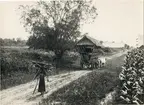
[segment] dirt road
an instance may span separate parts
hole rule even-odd
[[[36,84],[36,80],[28,83],[17,86],[7,89],[0,91],[0,104],[3,105],[35,105],[41,101],[42,99],[47,97],[55,91],[64,86],[75,80],[84,75],[87,75],[85,74],[92,72],[88,70],[79,70],[81,71],[76,71],[68,73],[60,74],[61,75],[50,76],[49,79],[51,81],[47,82],[46,83],[46,89],[47,89],[45,94],[44,97],[40,96],[40,95],[37,91],[35,94],[31,94],[33,93],[33,90]],[[120,56],[126,53],[124,51],[123,53],[119,53],[110,57],[108,57],[108,59],[112,59],[112,58]]]
[[[45,93],[44,97],[40,96],[38,92],[37,91],[34,95],[32,94],[35,86],[36,84],[36,79],[35,81],[24,84],[14,87],[1,91],[0,92],[1,101],[0,101],[1,103],[0,104],[3,105],[34,105],[39,102],[42,101],[40,100],[47,97],[55,91],[59,89],[60,88],[61,88],[65,85],[66,85],[82,76],[87,74],[88,73],[92,71],[86,71],[82,70],[84,71],[76,71],[68,73],[66,73],[54,76],[49,77],[50,82],[46,82],[46,95]]]

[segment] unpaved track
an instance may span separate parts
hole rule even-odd
[[[57,90],[68,84],[73,81],[78,79],[78,78],[91,72],[92,71],[83,70],[79,70],[81,71],[76,71],[68,73],[60,74],[61,75],[50,76],[49,79],[51,81],[47,82],[46,83],[46,92],[43,98],[37,91],[37,89],[35,94],[32,94],[35,86],[36,84],[36,80],[31,82],[28,82],[28,83],[17,86],[7,89],[0,91],[0,105],[35,105],[41,101],[43,99],[47,97]],[[110,57],[106,57],[107,59],[111,59],[122,55],[126,53],[125,52],[116,54]]]
[[[110,56],[104,56],[104,58],[108,59],[106,60],[112,59],[118,57],[127,53],[129,51],[125,51],[123,52],[122,50],[121,52],[114,54]]]
[[[0,99],[1,97],[0,105],[35,105],[35,104],[40,102],[42,99],[47,97],[55,91],[64,86],[77,79],[82,76],[87,74],[88,73],[92,71],[87,71],[84,70],[80,71],[76,71],[68,73],[66,73],[54,76],[49,77],[50,82],[46,82],[46,94],[45,92],[44,97],[40,96],[40,95],[37,91],[37,89],[34,95],[32,94],[35,86],[36,84],[36,80],[28,83],[17,86],[1,91],[0,92]]]

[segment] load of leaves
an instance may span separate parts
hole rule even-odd
[[[133,50],[127,54],[125,59],[124,64],[122,67],[122,70],[119,76],[119,77],[121,81],[121,91],[120,98],[127,102],[128,103],[134,103],[138,105],[144,103],[144,49],[140,49],[138,48]]]

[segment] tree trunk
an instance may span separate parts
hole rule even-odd
[[[55,64],[56,68],[56,69],[60,68],[61,63],[61,59],[64,53],[64,51],[58,50],[56,50],[55,53],[55,58],[53,60]],[[58,74],[58,69],[57,72]]]

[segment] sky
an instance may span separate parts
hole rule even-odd
[[[143,17],[144,13],[143,9],[144,1],[142,0],[94,0],[94,5],[96,6],[98,15],[95,21],[91,24],[85,24],[81,29],[82,33],[87,33],[92,37],[99,40],[108,41],[123,42],[133,46],[137,45],[136,44],[136,39],[138,36],[142,36],[138,39],[142,45],[144,39],[142,38],[143,34]],[[30,34],[26,32],[22,25],[21,23],[20,25],[19,15],[17,11],[18,6],[24,4],[28,5],[34,3],[34,1],[0,1],[0,37],[3,38],[18,38],[27,39],[31,35]]]

